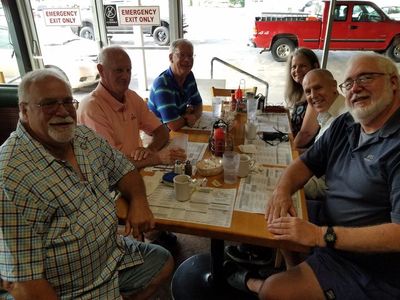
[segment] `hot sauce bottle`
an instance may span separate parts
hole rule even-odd
[[[214,155],[222,157],[223,154],[225,150],[225,133],[224,128],[215,128],[214,131]]]

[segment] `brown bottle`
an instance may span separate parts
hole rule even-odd
[[[231,111],[236,111],[237,101],[235,95],[235,91],[233,90],[231,90]]]

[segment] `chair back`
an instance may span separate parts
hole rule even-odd
[[[213,97],[230,97],[231,95],[231,94],[235,92],[235,89],[216,88],[217,87],[212,86],[211,91],[213,92],[211,93]],[[244,89],[244,95],[248,92],[250,92],[256,95],[257,89],[257,87],[250,87],[252,88],[248,88]]]

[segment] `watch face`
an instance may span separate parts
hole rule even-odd
[[[335,241],[335,238],[333,234],[326,234],[326,241],[331,242]]]
[[[327,245],[327,247],[333,248],[336,241],[336,235],[332,227],[328,227],[326,232],[324,236],[324,239]]]

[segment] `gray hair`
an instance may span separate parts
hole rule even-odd
[[[185,44],[190,45],[192,49],[194,48],[192,42],[186,39],[182,38],[176,40],[171,43],[169,49],[169,53],[174,53],[178,49],[180,45]]]
[[[64,74],[59,71],[55,69],[49,68],[45,68],[47,69],[42,69],[31,71],[25,74],[19,85],[18,90],[18,102],[20,103],[25,102],[29,102],[30,87],[34,84],[38,82],[44,81],[46,79],[50,77],[54,77],[64,82],[67,87],[71,90],[71,87],[67,79]]]
[[[385,73],[396,76],[400,82],[400,78],[399,71],[395,63],[389,58],[380,54],[374,53],[363,53],[351,57],[348,62],[348,66],[345,73],[346,75],[352,66],[354,62],[360,59],[367,59],[365,60],[376,62],[378,65]]]

